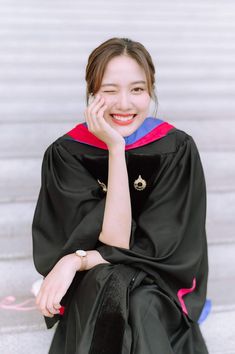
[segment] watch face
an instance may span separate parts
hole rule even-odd
[[[83,257],[87,255],[86,251],[82,250],[78,250],[77,249],[76,254]]]

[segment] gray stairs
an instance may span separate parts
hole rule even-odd
[[[207,227],[210,269],[208,289],[208,296],[213,302],[212,312],[201,326],[210,354],[235,354],[234,330],[235,326],[235,133],[235,25],[234,21],[235,5],[234,0],[200,0],[196,2],[192,0],[149,0],[144,3],[138,0],[112,2],[103,0],[60,1],[2,0],[0,6],[0,218],[0,303],[4,297],[14,296],[18,304],[33,298],[30,291],[32,283],[40,277],[35,270],[32,261],[31,224],[39,189],[42,157],[47,146],[55,139],[66,132],[83,119],[85,104],[85,89],[84,72],[87,58],[91,50],[103,41],[114,36],[130,37],[143,43],[152,55],[156,66],[157,91],[159,102],[158,117],[192,134],[199,149],[204,168],[208,190]],[[36,310],[14,311],[1,308],[0,313],[0,354],[47,354],[54,329],[47,330],[41,315]]]

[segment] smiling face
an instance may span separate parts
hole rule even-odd
[[[125,55],[121,55],[113,58],[108,62],[102,79],[101,86],[97,93],[103,96],[108,107],[104,113],[104,117],[107,122],[124,137],[133,133],[143,122],[148,115],[151,98],[148,92],[146,75],[143,68],[131,57]]]

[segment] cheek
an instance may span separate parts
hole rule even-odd
[[[143,95],[137,100],[136,104],[139,108],[140,110],[144,110],[148,109],[150,105],[151,99],[149,95]]]
[[[139,110],[143,110],[144,111],[148,109],[150,104],[151,100],[150,96],[147,93],[139,96],[136,96],[132,97],[132,104],[134,104]],[[104,97],[107,107],[106,112],[109,112],[109,110],[112,110],[114,105],[117,104],[117,99],[115,96],[107,95],[108,96],[102,95]]]
[[[108,108],[106,109],[108,110],[116,103],[115,98],[110,96],[103,96],[105,100],[105,102]]]

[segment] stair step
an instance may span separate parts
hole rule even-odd
[[[32,258],[26,259],[18,259],[4,260],[0,260],[0,290],[1,298],[8,296],[23,296],[28,293],[30,293],[31,287],[34,281],[38,280],[41,276],[38,273],[34,267]]]
[[[4,63],[4,72],[1,73],[1,80],[2,84],[12,83],[17,84],[31,82],[37,83],[46,82],[55,84],[56,83],[65,83],[70,84],[84,79],[84,73],[86,61],[85,55],[78,61],[77,66],[55,65],[52,67],[46,64],[42,65],[35,63],[28,64],[24,63],[17,63],[13,66],[12,63]],[[169,64],[165,66],[163,62],[160,67],[158,63],[156,66],[158,73],[158,82],[166,83],[167,81],[172,82],[179,80],[188,81],[215,81],[219,82],[227,80],[227,82],[234,80],[235,74],[235,69],[232,65],[218,68],[211,66],[194,66],[193,71],[191,65],[183,65],[180,69],[180,71],[177,71]],[[60,38],[60,41],[68,41],[67,36],[64,39]],[[1,38],[1,31],[0,36]]]
[[[0,312],[1,317],[0,330],[0,335],[5,334],[9,334],[13,332],[18,333],[30,330],[30,331],[34,331],[46,329],[45,321],[42,315],[36,307],[35,302],[35,296],[31,294],[27,294],[22,296],[14,296],[5,307],[1,305]],[[214,315],[222,313],[232,312],[235,311],[235,304],[228,303],[222,306],[218,306],[212,301],[212,309],[209,315],[208,320],[212,314]],[[4,297],[0,297],[1,304],[6,300]],[[14,309],[13,306],[20,309],[21,310]],[[12,306],[12,308],[8,307]]]
[[[231,310],[228,310],[228,312],[212,312],[209,316],[206,321],[201,324],[201,330],[207,344],[209,353],[214,354],[235,354],[235,342],[234,333],[235,313],[235,309]]]
[[[14,250],[13,255],[11,254],[9,258],[0,257],[0,292],[1,296],[23,296],[27,291],[29,292],[34,281],[41,277],[34,268],[32,257],[28,258],[19,258],[21,259],[14,258]],[[235,276],[235,243],[229,244],[209,245],[209,281],[211,281],[209,295],[215,299],[216,303],[223,305],[222,301],[226,299],[224,297],[228,292],[224,290],[220,290],[218,294],[218,282],[223,282],[225,289],[229,289],[234,286]],[[222,294],[225,291],[225,295]]]
[[[177,55],[181,55],[182,51],[186,49],[189,51],[186,55],[191,55],[198,48],[197,56],[202,54],[202,50],[211,55],[211,54],[217,50],[224,50],[224,53],[219,53],[220,58],[225,56],[230,49],[230,53],[235,50],[235,46],[231,39],[232,38],[226,38],[226,31],[219,32],[218,29],[210,36],[211,41],[208,44],[208,37],[202,38],[200,31],[198,37],[194,32],[194,40],[192,41],[185,36],[181,41],[172,42],[173,27],[171,33],[168,28],[167,34],[161,33],[161,38],[158,33],[159,39],[157,45],[146,40],[146,36],[151,36],[151,30],[145,32],[145,41],[143,38],[146,47],[151,47],[151,53],[155,54],[158,50],[160,56],[175,52]],[[35,30],[33,26],[27,30],[31,31],[31,37],[26,37],[21,36],[19,42],[19,37],[20,31],[15,37],[14,32],[2,39],[2,49],[13,52],[17,50],[21,45],[24,52],[28,51],[30,47],[36,50],[36,51],[42,48],[42,55],[47,48],[49,52],[61,50],[62,46],[72,53],[74,48],[75,55],[80,50],[84,55],[90,49],[92,44],[95,47],[97,43],[92,33],[86,33],[85,40],[78,42],[74,36],[66,38],[62,37],[58,37],[58,33],[54,32],[54,38],[52,42],[52,36],[45,38],[42,44],[40,41],[39,33],[37,33],[38,41],[33,35]],[[221,39],[225,40],[217,43],[215,35],[216,33],[220,34]],[[129,37],[134,37],[134,31],[130,29],[128,32]],[[102,30],[97,33],[96,36],[101,36],[105,29],[102,25]],[[164,41],[168,38],[173,44],[169,47],[169,43]],[[72,33],[80,32],[79,25]],[[12,30],[17,30],[17,27],[12,26]],[[44,27],[42,33],[43,34],[46,29]],[[180,29],[183,33],[184,28]],[[65,36],[66,32],[62,34]]]
[[[30,122],[24,123],[6,123],[1,125],[0,140],[0,158],[38,157],[42,158],[44,152],[49,144],[56,140],[60,136],[61,136],[86,119],[81,116],[79,120],[63,122],[53,122],[52,119],[48,122],[40,122],[34,123]],[[235,151],[235,141],[234,137],[235,125],[235,121],[230,121],[222,120],[212,122],[209,120],[202,121],[192,120],[185,121],[181,120],[177,121],[169,120],[168,122],[172,124],[179,129],[183,130],[193,137],[198,147],[198,149],[201,155],[208,151],[216,152]],[[227,159],[223,159],[223,153],[218,156],[222,163],[226,163]],[[215,155],[207,155],[213,157],[218,157]],[[208,163],[210,163],[211,157],[209,159]]]
[[[79,92],[84,92],[84,83],[82,86],[77,82],[64,82],[59,81],[55,83],[53,82],[40,82],[36,84],[31,82],[27,83],[28,82],[11,82],[7,83],[5,80],[5,83],[0,85],[0,90],[1,98],[8,100],[12,97],[23,98],[27,98],[29,101],[35,97],[42,97],[49,96],[60,99],[61,98],[71,97],[71,99],[76,98]],[[161,95],[180,97],[184,96],[186,100],[190,95],[191,97],[196,95],[198,100],[206,95],[209,97],[219,97],[223,96],[232,98],[235,90],[235,83],[224,80],[218,80],[217,82],[219,86],[215,85],[215,81],[206,81],[200,80],[194,81],[194,85],[190,80],[178,82],[165,82],[162,80],[158,85],[158,89]]]
[[[69,122],[80,121],[84,118],[85,102],[85,86],[82,91],[77,93],[76,97],[65,96],[58,98],[51,94],[46,96],[38,97],[34,96],[29,101],[26,96],[25,99],[18,97],[14,97],[14,105],[10,104],[12,99],[1,101],[0,116],[0,122],[28,122],[32,123],[32,120],[36,122],[51,122],[67,121]],[[158,112],[158,117],[166,121],[175,120],[179,120],[200,121],[209,120],[214,124],[222,119],[220,117],[226,117],[226,120],[232,122],[234,118],[235,102],[231,97],[223,97],[216,99],[208,96],[204,97],[200,96],[200,105],[197,103],[199,98],[191,97],[184,98],[183,95],[175,97],[168,94],[164,94],[159,90],[158,98],[160,102]],[[68,57],[68,65],[72,65]],[[50,62],[54,64],[54,59]],[[49,60],[46,64],[50,65]]]
[[[15,65],[15,68],[28,65],[29,69],[38,65],[40,69],[44,67],[49,67],[58,68],[58,74],[57,78],[60,78],[60,68],[67,70],[73,68],[78,74],[82,73],[84,78],[85,65],[91,50],[93,50],[96,45],[103,40],[103,37],[93,43],[89,39],[89,48],[83,50],[83,55],[81,55],[81,49],[78,53],[71,50],[71,53],[67,52],[60,53],[60,57],[52,52],[48,51],[45,55],[39,57],[37,52],[28,50],[25,49],[20,53],[15,50],[14,57],[11,52],[6,52],[3,57],[0,51],[0,59],[2,66],[7,67]],[[172,53],[160,52],[149,44],[149,50],[153,60],[155,62],[156,68],[160,75],[162,75],[162,70],[166,71],[168,67],[172,70],[175,70],[175,75],[181,76],[181,71],[176,72],[176,68],[182,70],[186,69],[192,71],[192,66],[197,70],[207,70],[207,72],[213,69],[215,73],[214,80],[224,66],[223,63],[226,64],[227,69],[231,69],[231,74],[233,74],[233,56],[227,56],[217,53],[217,56],[212,58],[213,53],[208,53],[207,57],[203,57],[199,54],[192,54],[192,52],[186,53],[184,55],[179,52],[174,52],[174,61],[170,58]],[[172,42],[176,40],[173,36]],[[143,42],[146,43],[146,41],[143,37]],[[212,67],[211,65],[212,60],[214,65]],[[191,75],[195,74],[194,70]],[[215,39],[219,39],[217,35]],[[59,41],[61,37],[57,37]]]
[[[213,15],[218,17],[223,16],[233,17],[232,16],[231,10],[235,8],[233,2],[226,1],[226,7],[217,1],[211,2],[207,0],[206,4],[198,2],[196,4],[185,1],[181,1],[177,2],[177,7],[173,2],[169,1],[165,3],[159,2],[157,8],[158,10],[155,16],[160,16],[164,15],[169,17],[174,15],[178,18],[180,16],[189,18],[189,12],[197,10],[197,18],[209,17],[213,20],[214,19]],[[16,3],[14,7],[9,3],[2,5],[2,10],[1,12],[4,17],[11,16],[12,14],[29,16],[33,13],[38,13],[38,16],[43,17],[49,14],[53,14],[56,18],[60,17],[75,17],[82,14],[83,16],[88,10],[87,5],[84,1],[80,1],[79,8],[76,3],[69,2],[72,7],[68,7],[62,2],[57,2],[58,7],[53,7],[49,2],[48,4],[44,3],[42,4],[38,3],[34,6],[29,2],[24,4],[23,8]],[[139,12],[140,15],[147,14],[151,16],[153,15],[152,6],[146,7],[143,8],[143,2],[136,0],[134,9],[132,4],[121,1],[112,4],[105,1],[99,1],[93,2],[92,12],[90,14],[91,16],[95,14],[105,15],[107,12],[121,15],[123,10],[121,6],[125,6],[126,10],[134,11],[135,13]],[[154,5],[155,2],[149,0],[148,4]],[[217,12],[219,8],[222,12]]]
[[[227,245],[225,244],[214,245],[210,245],[208,252],[209,254],[209,263],[210,273],[209,275],[211,280],[218,279],[222,279],[233,278],[235,275],[235,243]],[[233,287],[234,285],[234,279],[233,281]]]
[[[38,310],[34,310],[25,312],[0,309],[1,320],[0,329],[0,352],[3,354],[24,354],[30,352],[29,348],[34,348],[34,354],[38,354],[47,353],[55,330],[56,326],[49,330],[47,330],[42,316]],[[233,330],[233,326],[235,319],[235,308],[227,306],[222,310],[215,306],[209,315],[205,322],[200,325],[201,330],[208,347],[209,353],[218,354],[230,354],[235,353],[234,349],[235,343]],[[27,299],[23,297],[17,299],[17,303],[20,303]]]
[[[24,332],[8,334],[4,334],[0,335],[0,350],[1,354],[24,354],[28,353],[39,354],[47,354],[51,343],[54,332],[54,329],[48,330],[44,329],[42,330],[38,330],[34,331],[28,330]]]
[[[29,201],[36,200],[39,191],[40,183],[42,158],[33,158],[17,159],[12,158],[12,159],[1,159],[0,182],[0,202],[20,201],[29,200]],[[208,193],[215,192],[219,193],[231,191],[234,191],[235,169],[235,152],[228,152],[224,153],[220,152],[208,152],[204,153],[201,153],[201,157],[203,164]]]
[[[32,242],[31,227],[32,215],[29,213],[29,220],[24,221],[23,223],[19,216],[16,218],[19,218],[16,222],[13,229],[8,230],[8,237],[4,236],[1,230],[0,237],[1,247],[0,256],[0,260],[23,259],[31,257],[32,253]],[[230,223],[228,227],[225,223],[220,225],[215,224],[213,228],[211,224],[211,227],[207,227],[207,235],[209,247],[216,246],[225,245],[226,249],[231,247],[235,241],[235,222]],[[12,218],[15,216],[13,214]]]
[[[31,254],[31,226],[36,205],[36,201],[31,202],[0,203],[0,241],[5,246],[1,247],[0,257],[7,258],[16,256],[17,257],[26,257]],[[209,193],[207,199],[208,208],[206,224],[207,234],[209,244],[227,244],[235,242],[235,223],[234,219],[235,211],[235,193]],[[8,242],[10,238],[11,243]]]
[[[195,26],[201,26],[197,28],[199,32],[205,30],[223,31],[229,28],[234,29],[234,23],[232,15],[231,13],[228,17],[226,13],[217,13],[214,17],[210,15],[206,17],[206,8],[204,11],[204,18],[201,16],[190,16],[190,14],[186,17],[181,15],[177,16],[173,10],[164,14],[160,12],[153,11],[150,13],[148,20],[143,20],[143,6],[138,12],[131,6],[127,7],[125,6],[126,17],[123,13],[123,8],[119,7],[119,10],[111,12],[96,13],[96,10],[90,12],[86,6],[85,10],[88,16],[84,16],[84,13],[77,13],[77,16],[50,16],[50,12],[47,16],[37,16],[37,11],[32,11],[25,17],[23,13],[20,17],[13,13],[12,16],[2,15],[1,22],[2,26],[12,25],[13,27],[17,27],[21,25],[27,25],[33,29],[36,27],[32,25],[42,25],[49,30],[52,26],[69,25],[75,29],[84,26],[93,26],[98,28],[100,27],[109,29],[115,26],[124,25],[127,32],[130,28],[138,28],[140,25],[140,21],[144,24],[148,24],[148,28],[152,28],[151,26],[163,28],[167,26],[168,30],[176,30],[176,25],[179,32],[183,29],[191,28],[195,30]],[[127,21],[128,13],[133,15],[131,21]],[[151,10],[150,8],[146,12],[146,17]],[[234,11],[234,6],[230,8]],[[221,7],[216,9],[217,11],[221,9]],[[199,8],[196,13],[200,13]],[[104,19],[105,14],[106,15],[105,22]],[[191,13],[193,15],[193,9]],[[219,25],[217,22],[219,19]]]
[[[5,334],[11,334],[12,332],[16,333],[28,331],[28,330],[33,331],[44,330],[46,327],[45,322],[43,317],[39,311],[36,307],[35,300],[35,296],[30,293],[23,296],[14,296],[14,300],[13,298],[12,301],[9,301],[8,308],[3,308],[2,309],[3,305],[1,305],[0,310],[1,319],[0,328],[0,335]],[[0,302],[3,303],[4,297],[0,296]],[[19,308],[18,310],[16,309],[9,308],[10,306]]]
[[[215,270],[212,269],[214,265],[211,256],[216,252],[210,252],[210,246],[209,249],[209,255],[211,255],[209,259],[209,277],[207,294],[207,298],[211,300],[212,304],[212,308],[216,308],[218,312],[219,311],[224,311],[227,306],[235,310],[235,289],[234,285],[235,277],[231,277],[227,276],[223,278],[217,278],[213,279],[214,274],[211,275],[210,272],[215,273],[218,268],[217,264]],[[225,266],[226,270],[228,267],[228,261]]]

